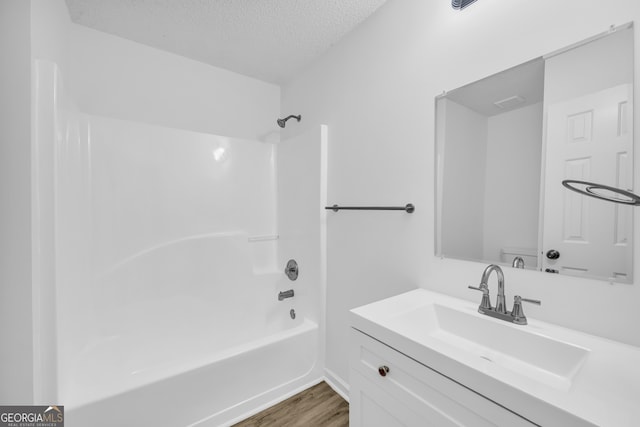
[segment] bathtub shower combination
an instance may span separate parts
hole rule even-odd
[[[40,352],[54,351],[40,360],[43,371],[51,367],[41,394],[65,406],[69,425],[101,425],[208,426],[227,425],[321,379],[322,371],[317,361],[323,347],[320,331],[324,289],[323,189],[326,137],[324,126],[278,144],[212,135],[79,113],[64,93],[57,65],[37,60],[36,83],[35,197],[39,214],[35,230],[40,241],[39,260],[43,276],[52,271],[54,280],[41,279],[36,293],[40,300],[54,298],[55,310],[39,319]],[[300,263],[299,277],[292,282],[285,273],[285,263],[293,257]],[[293,174],[312,170],[319,172],[303,186]]]

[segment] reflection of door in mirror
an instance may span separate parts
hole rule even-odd
[[[631,233],[632,207],[590,198],[567,190],[560,184],[563,179],[583,180],[630,190],[632,185],[632,84],[633,78],[630,52],[632,31],[623,31],[608,37],[599,39],[547,60],[545,97],[546,119],[546,148],[542,246],[543,254],[555,249],[561,255],[556,259],[542,256],[543,271],[606,279],[619,282],[631,283],[632,257]],[[597,78],[581,78],[566,80],[567,75],[583,75],[597,74]]]

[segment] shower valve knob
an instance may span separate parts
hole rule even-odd
[[[287,263],[284,271],[287,276],[290,280],[294,281],[298,278],[299,272],[298,264],[297,263],[294,259],[290,259]]]

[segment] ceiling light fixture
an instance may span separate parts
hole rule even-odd
[[[476,1],[477,0],[452,0],[452,7],[455,9],[459,10],[463,9],[472,3]]]

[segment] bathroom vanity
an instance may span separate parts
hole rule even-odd
[[[350,426],[356,426],[510,426],[633,426],[640,420],[640,348],[627,345],[530,319],[528,325],[518,325],[479,314],[477,304],[421,289],[410,292],[351,310],[350,379]]]
[[[486,398],[470,390],[423,364],[353,328],[351,332],[350,411],[350,426],[378,426],[382,427],[431,425],[438,426],[491,426],[495,424],[509,426],[530,426],[534,424]]]

